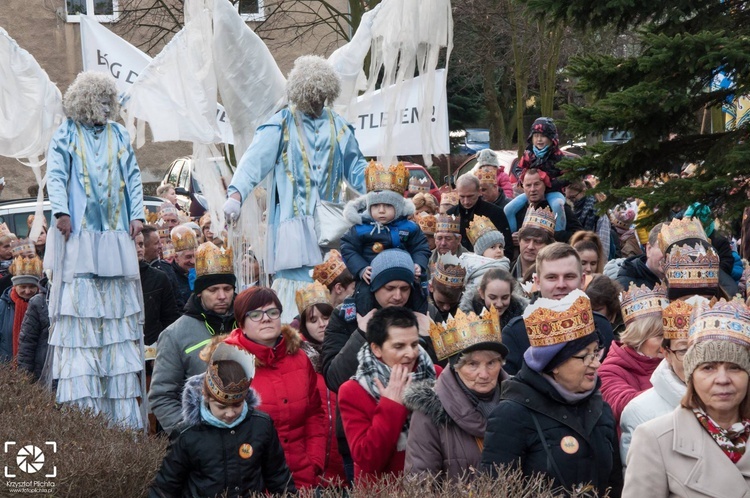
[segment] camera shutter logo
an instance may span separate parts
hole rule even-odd
[[[41,470],[44,464],[45,459],[44,454],[41,449],[33,445],[28,445],[21,448],[18,453],[16,458],[19,469],[24,472],[31,474],[35,473]]]

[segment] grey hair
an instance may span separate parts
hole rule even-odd
[[[289,102],[297,106],[300,111],[307,114],[314,114],[313,104],[320,103],[331,105],[339,95],[341,87],[340,80],[332,65],[324,58],[312,55],[307,55],[296,59],[293,67],[288,76],[287,85],[287,95]]]
[[[465,174],[461,176],[456,180],[456,187],[467,186],[473,186],[478,191],[480,187],[479,179],[475,176],[471,174]]]
[[[118,92],[114,78],[105,73],[90,71],[79,74],[67,90],[63,100],[64,110],[67,116],[75,121],[88,124],[93,123],[104,124],[110,117],[119,115]],[[109,111],[105,111],[103,104],[104,99],[108,101]]]
[[[477,350],[462,354],[457,361],[454,367],[454,369],[458,370],[469,362],[473,358],[474,353],[480,352],[485,352],[489,353],[495,357],[492,359],[499,359],[502,363],[502,356],[499,352],[491,350]]]

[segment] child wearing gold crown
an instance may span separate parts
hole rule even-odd
[[[271,419],[267,414],[257,410],[260,400],[255,390],[250,387],[255,371],[255,357],[246,351],[222,342],[214,342],[201,352],[202,357],[211,355],[206,373],[189,377],[182,395],[182,430],[173,441],[152,486],[149,496],[217,496],[229,490],[233,496],[247,496],[251,494],[266,492],[274,494],[297,493],[278,436]]]
[[[367,194],[351,201],[345,206],[344,215],[354,225],[341,240],[341,253],[348,270],[359,279],[355,293],[357,297],[357,310],[369,308],[363,295],[370,292],[361,282],[370,284],[372,271],[371,262],[379,254],[387,249],[402,249],[410,254],[414,262],[415,277],[426,276],[431,253],[427,239],[417,223],[408,219],[415,211],[413,203],[403,197],[408,181],[408,172],[401,163],[386,170],[382,165],[371,162],[366,171]]]

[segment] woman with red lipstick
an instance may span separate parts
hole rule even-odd
[[[635,430],[628,454],[623,497],[713,497],[748,496],[750,492],[750,456],[746,450],[750,429],[750,400],[748,396],[750,369],[750,310],[739,300],[728,301],[722,300],[717,303],[698,303],[691,317],[689,347],[683,361],[684,373],[687,380],[687,390],[679,406],[675,411],[642,424]]]
[[[255,356],[256,370],[252,385],[260,398],[258,409],[268,414],[273,421],[297,489],[317,486],[324,469],[326,444],[325,417],[317,385],[317,375],[309,359],[301,348],[302,339],[297,331],[281,324],[282,305],[273,289],[262,287],[252,287],[239,294],[235,299],[234,308],[236,321],[241,327],[234,330],[224,342],[242,348]]]
[[[595,325],[589,299],[581,290],[575,290],[561,300],[541,298],[526,308],[523,317],[531,346],[525,353],[522,368],[515,377],[504,382],[500,403],[490,414],[484,439],[481,468],[495,476],[499,465],[519,467],[528,476],[541,472],[554,481],[555,487],[589,496],[593,490],[602,495],[610,487],[617,491],[622,478],[614,418],[611,410],[601,397],[597,373],[604,352]]]
[[[388,307],[377,311],[367,325],[367,344],[363,345],[358,354],[359,365],[355,376],[339,388],[339,408],[346,436],[354,463],[355,480],[367,482],[369,477],[378,477],[387,473],[397,474],[403,470],[410,417],[410,412],[404,405],[404,390],[413,381],[434,380],[437,376],[431,359],[420,345],[417,317],[411,310],[401,307]]]

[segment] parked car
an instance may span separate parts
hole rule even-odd
[[[29,215],[34,214],[36,210],[37,198],[25,198],[2,201],[0,201],[0,223],[6,223],[9,230],[20,238],[28,237],[29,229],[27,221]],[[149,196],[144,196],[144,208],[148,211],[155,213],[163,200],[157,197]],[[44,215],[49,227],[52,214],[49,199],[45,198],[43,202]]]
[[[489,129],[483,128],[470,128],[466,129],[458,151],[459,154],[468,154],[466,155],[474,154],[484,149],[489,148],[489,139],[490,141]]]
[[[202,216],[206,209],[201,200],[200,196],[201,192],[200,186],[193,176],[192,166],[193,164],[191,157],[187,156],[174,160],[169,167],[160,185],[168,183],[174,185],[178,203],[183,210],[190,213],[191,217],[196,218]]]
[[[427,178],[430,183],[430,192],[439,202],[441,197],[441,192],[439,189],[437,184],[432,177],[425,167],[421,165],[413,163],[405,162],[404,165],[409,172],[410,178],[415,177],[419,179]]]

